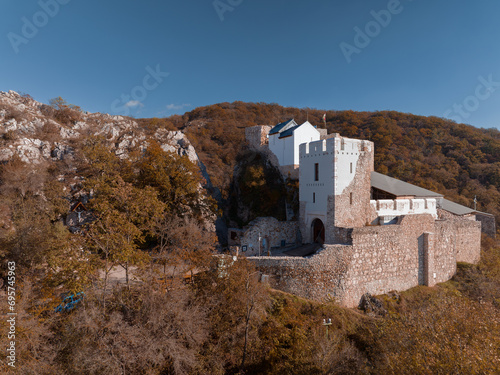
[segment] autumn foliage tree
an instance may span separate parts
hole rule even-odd
[[[211,336],[204,348],[204,366],[208,372],[220,374],[241,370],[250,362],[255,360],[254,351],[259,329],[267,314],[266,309],[270,303],[269,293],[265,284],[260,283],[259,274],[256,270],[254,265],[244,258],[234,259],[230,256],[213,257],[210,271],[199,276],[195,286],[198,297],[207,308],[210,327]]]
[[[188,215],[200,219],[204,216],[210,215],[214,213],[216,209],[214,200],[201,188],[202,178],[198,166],[192,163],[187,156],[180,156],[173,153],[164,151],[158,143],[154,141],[150,141],[148,147],[133,165],[139,171],[134,177],[134,183],[139,187],[144,187],[148,186],[154,188],[158,193],[159,198],[166,206],[167,215]]]
[[[85,185],[89,191],[94,192],[89,205],[95,218],[89,225],[86,233],[89,245],[102,255],[104,262],[104,291],[106,291],[108,276],[114,266],[122,265],[126,272],[126,282],[129,287],[129,269],[131,265],[138,265],[147,261],[147,254],[141,248],[147,234],[152,232],[152,223],[163,214],[165,206],[158,198],[157,192],[151,187],[138,188],[131,183],[123,180],[120,171],[126,170],[126,166],[122,167],[122,163],[117,156],[111,153],[103,142],[92,140],[84,150],[86,165],[83,169],[87,174]]]
[[[152,246],[154,258],[166,267],[167,264],[179,264],[195,266],[202,253],[213,248],[215,240],[213,234],[206,230],[203,224],[207,215],[213,215],[214,204],[201,187],[201,177],[197,166],[188,159],[165,151],[156,143],[152,141],[144,152],[138,154],[131,160],[121,160],[111,152],[103,139],[94,138],[88,140],[83,150],[83,163],[80,169],[86,178],[84,186],[93,193],[89,206],[95,218],[86,231],[89,246],[102,255],[104,266],[104,289],[106,290],[109,273],[118,265],[124,266],[126,274],[126,282],[129,287],[129,270],[131,265],[138,266],[149,263]],[[199,253],[193,256],[194,251]]]
[[[322,116],[326,112],[326,127],[329,133],[339,133],[343,136],[372,140],[375,144],[375,169],[379,172],[429,189],[445,195],[449,199],[468,207],[474,207],[473,198],[477,196],[477,209],[491,213],[500,219],[500,132],[496,129],[480,129],[464,124],[457,124],[449,120],[436,117],[426,117],[392,111],[366,112],[324,110],[284,107],[277,104],[232,102],[197,108],[183,115],[181,120],[176,118],[175,125],[183,130],[195,147],[202,161],[206,166],[214,184],[221,190],[224,199],[230,196],[233,171],[245,142],[245,127],[259,125],[274,125],[293,117],[299,124],[307,120],[320,128],[324,127]]]
[[[68,230],[59,222],[59,218],[66,210],[66,204],[61,184],[50,175],[46,165],[42,164],[36,166],[25,163],[17,158],[15,158],[0,167],[0,201],[8,213],[5,217],[4,227],[0,229],[0,237],[1,247],[4,251],[3,256],[11,261],[15,261],[23,272],[45,271],[48,261],[57,258],[64,251]]]
[[[46,113],[62,124],[66,125],[73,124],[81,119],[81,108],[76,105],[67,103],[64,99],[59,96],[50,100],[49,103],[50,107],[46,109]]]

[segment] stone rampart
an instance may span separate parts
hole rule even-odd
[[[457,262],[477,263],[480,259],[481,227],[482,223],[478,221],[466,220],[454,221],[454,223],[456,234]]]
[[[488,214],[480,213],[476,213],[476,220],[481,222],[481,228],[482,232],[488,235],[493,238],[497,237],[496,236],[496,221],[495,216]]]
[[[323,250],[309,257],[304,258],[284,257],[251,257],[261,271],[270,276],[271,286],[307,298],[322,301],[334,299],[338,302],[349,307],[357,306],[363,293],[382,294],[394,290],[405,290],[418,285],[433,286],[437,283],[447,281],[456,273],[456,261],[478,262],[480,252],[480,224],[469,220],[456,221],[446,220],[436,222],[430,214],[400,216],[396,225],[372,226],[354,228],[351,234],[352,245],[324,245]]]
[[[467,220],[472,221],[476,221],[481,223],[481,232],[486,234],[493,238],[497,237],[496,236],[496,221],[495,216],[485,213],[480,212],[476,212],[464,215],[456,215],[452,213],[441,208],[438,208],[437,212],[438,214],[438,218],[443,219],[454,221],[462,221]]]
[[[252,148],[260,149],[263,146],[268,144],[268,137],[269,131],[273,128],[270,126],[264,125],[262,126],[254,126],[245,128],[245,136],[247,141]]]
[[[410,215],[400,218],[398,225],[371,226],[355,229],[352,234],[353,244],[353,261],[349,270],[346,275],[346,292],[343,302],[348,306],[356,306],[363,293],[380,294],[385,293],[391,290],[405,290],[417,285],[424,285],[424,233],[432,232],[434,228],[434,221],[431,215]]]
[[[246,255],[250,256],[262,254],[266,254],[274,249],[289,245],[295,245],[297,241],[299,225],[297,221],[291,221],[283,222],[271,217],[261,217],[253,221],[245,228],[238,233],[240,250]],[[230,232],[235,230],[230,230]]]
[[[258,268],[262,273],[270,276],[269,280],[271,287],[306,298],[321,301],[333,300],[340,301],[344,298],[344,275],[348,267],[348,263],[351,258],[352,246],[340,245],[328,245],[313,256],[308,258],[296,257],[253,257],[249,258]]]

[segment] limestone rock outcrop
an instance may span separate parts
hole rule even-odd
[[[24,162],[39,163],[45,160],[61,160],[66,156],[72,154],[71,141],[83,136],[101,136],[109,141],[110,149],[121,157],[126,157],[133,148],[147,148],[147,138],[153,139],[158,142],[164,150],[187,156],[194,163],[198,164],[206,180],[210,180],[194,148],[183,132],[179,131],[171,131],[161,128],[157,129],[153,135],[148,136],[134,119],[121,116],[114,116],[107,114],[82,112],[80,120],[75,122],[71,125],[61,124],[46,114],[47,105],[38,102],[26,95],[21,95],[13,91],[0,92],[0,161],[6,161],[17,154]]]
[[[197,164],[204,179],[204,188],[211,188],[210,178],[195,149],[182,131],[172,131],[162,128],[157,128],[151,135],[151,130],[143,128],[132,118],[99,113],[78,112],[78,120],[59,122],[53,117],[54,109],[48,105],[38,102],[28,95],[21,95],[15,91],[0,92],[0,163],[5,162],[16,156],[26,163],[39,164],[43,162],[52,162],[63,160],[71,161],[74,155],[74,142],[81,138],[91,136],[100,136],[108,141],[109,149],[121,158],[127,158],[130,152],[137,149],[142,150],[146,149],[150,140],[158,142],[163,149],[182,156],[186,155],[192,163]],[[65,176],[69,191],[73,191],[74,180],[78,180],[78,176]]]

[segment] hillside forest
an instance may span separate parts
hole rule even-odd
[[[258,281],[258,272],[244,257],[232,258],[218,241],[212,224],[217,217],[228,225],[244,225],[259,215],[282,215],[282,200],[296,201],[296,182],[281,179],[260,155],[248,149],[243,136],[247,126],[274,124],[290,117],[322,127],[323,110],[287,108],[274,104],[234,102],[198,108],[190,112],[161,119],[133,119],[149,135],[160,129],[183,132],[194,146],[209,175],[209,184],[189,158],[165,150],[151,137],[146,150],[134,149],[124,158],[112,153],[108,139],[88,133],[71,140],[71,157],[30,164],[16,156],[0,164],[0,293],[0,347],[9,348],[7,310],[14,305],[17,313],[15,333],[16,367],[10,367],[6,349],[0,353],[0,372],[26,374],[424,374],[496,374],[500,366],[500,241],[484,236],[480,264],[459,264],[455,278],[432,288],[420,286],[406,291],[373,297],[357,309],[342,308],[333,300],[321,304],[277,291]],[[438,118],[391,112],[326,111],[327,131],[375,141],[375,170],[444,194],[447,198],[470,207],[476,195],[479,209],[500,216],[500,131],[475,128]],[[46,116],[64,128],[71,128],[80,121],[81,109],[56,99],[44,110]],[[91,198],[85,203],[90,217],[76,232],[63,225],[75,190]],[[85,296],[71,309],[59,309],[66,297],[81,292]],[[114,282],[112,276],[117,266],[124,270],[123,282]],[[6,144],[19,135],[3,131],[0,142]],[[39,137],[56,137],[56,130],[47,126]],[[3,116],[20,120],[24,113],[9,112]],[[8,287],[16,286],[14,298],[8,299]],[[322,325],[323,320],[331,319],[331,326]],[[74,181],[70,190],[64,181]],[[15,272],[8,267],[14,261]]]
[[[496,129],[480,129],[464,124],[458,124],[442,118],[420,116],[392,111],[368,112],[340,111],[325,111],[307,108],[302,109],[285,107],[275,104],[233,102],[198,108],[181,116],[172,116],[169,121],[172,126],[183,130],[195,147],[201,159],[207,168],[214,184],[222,191],[225,198],[230,196],[233,171],[239,155],[243,152],[245,141],[244,129],[249,126],[262,125],[274,125],[292,118],[301,123],[307,120],[319,128],[325,128],[322,118],[325,112],[327,133],[339,133],[343,136],[371,140],[375,145],[375,171],[428,189],[443,194],[446,198],[468,207],[474,207],[474,198],[477,197],[477,209],[497,216],[497,224],[500,217],[500,132]],[[266,210],[266,202],[274,202],[263,197],[261,206]],[[257,211],[253,217],[260,215]]]

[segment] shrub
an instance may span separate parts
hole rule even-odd
[[[2,136],[5,141],[12,141],[17,139],[17,135],[15,131],[11,130],[10,130],[6,132],[2,135]]]
[[[65,125],[69,125],[74,124],[81,119],[81,108],[78,106],[72,104],[68,104],[63,98],[59,97],[50,100],[50,106],[42,106],[41,110],[44,115],[52,118],[60,123]]]
[[[4,110],[5,111],[4,120],[8,121],[12,119],[16,120],[16,122],[20,122],[23,120],[27,119],[27,118],[26,114],[13,106],[3,104],[5,105],[0,105],[0,110]]]

